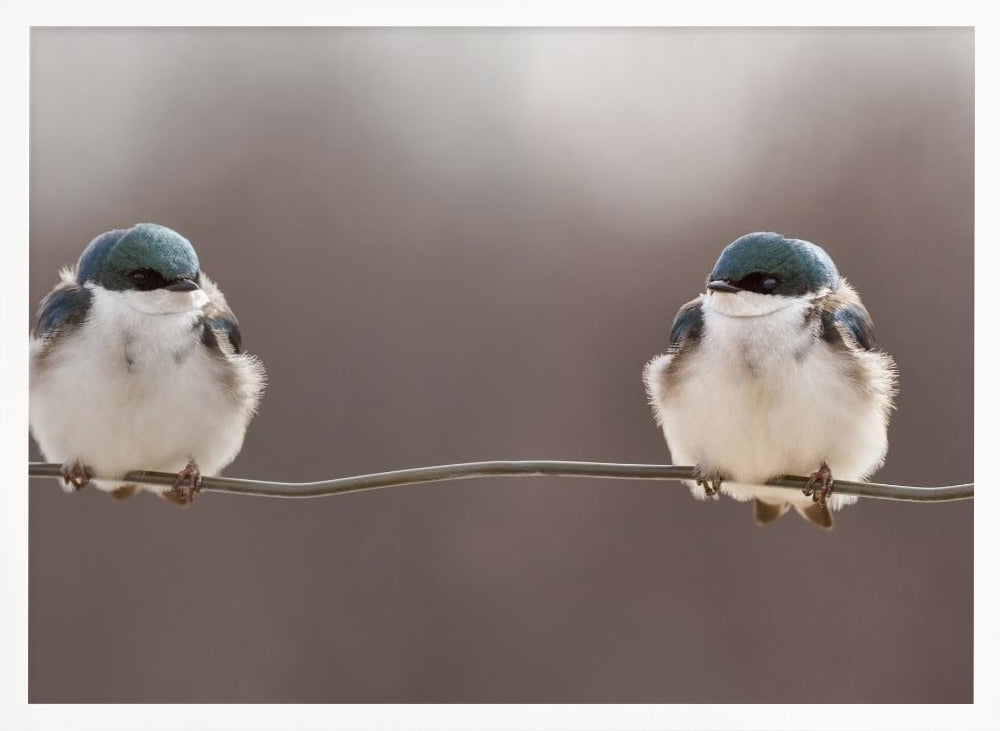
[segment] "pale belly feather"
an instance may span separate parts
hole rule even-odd
[[[826,461],[836,478],[851,480],[866,478],[881,462],[886,450],[886,420],[877,403],[853,382],[843,357],[803,327],[804,310],[796,305],[763,317],[733,317],[706,310],[702,343],[683,361],[682,375],[654,395],[654,404],[675,464],[698,464],[729,476],[721,491],[740,501],[756,497],[766,501],[808,505],[812,499],[796,491],[752,485],[783,474],[810,474]],[[651,363],[652,372],[663,373],[673,356],[665,355]],[[835,508],[854,502],[856,498],[834,494],[830,505]],[[704,490],[691,484],[694,496],[704,498]]]
[[[164,315],[125,314],[99,300],[87,324],[60,344],[58,349],[41,368],[32,367],[30,411],[32,430],[46,460],[62,463],[78,459],[91,466],[99,477],[116,478],[131,470],[146,469],[177,472],[193,457],[205,475],[214,474],[231,461],[240,450],[249,414],[221,384],[223,363],[199,343],[199,332],[194,326],[198,312]],[[98,486],[112,490],[118,483],[97,481]]]

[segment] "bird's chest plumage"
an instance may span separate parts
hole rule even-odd
[[[698,463],[725,471],[737,479],[754,482],[785,473],[808,473],[818,468],[822,461],[837,458],[838,436],[848,429],[862,405],[840,356],[816,335],[806,315],[806,303],[758,317],[732,317],[705,308],[704,326],[699,344],[684,356],[673,385],[665,394],[659,408],[664,429],[676,462]]]
[[[189,406],[217,390],[218,381],[210,354],[200,345],[201,313],[197,311],[156,315],[145,314],[97,300],[88,322],[64,344],[59,360],[62,367],[69,368],[88,385],[87,391],[93,407],[115,412],[127,410],[140,419],[143,412],[160,412],[161,417],[178,406]]]
[[[97,297],[86,321],[76,332],[67,335],[33,377],[31,403],[33,429],[44,452],[53,461],[83,458],[101,473],[116,474],[138,468],[178,471],[190,457],[201,457],[203,470],[209,474],[215,464],[224,464],[241,442],[245,421],[238,404],[224,386],[224,361],[201,343],[201,313],[197,310],[182,313],[146,314],[121,306],[112,296]]]

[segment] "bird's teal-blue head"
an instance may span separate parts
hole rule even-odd
[[[757,232],[741,236],[723,250],[709,278],[708,287],[711,291],[735,293],[745,291],[763,294],[796,297],[818,292],[825,288],[836,289],[840,282],[840,276],[833,261],[823,249],[808,241],[786,238],[777,233]]]
[[[140,223],[129,229],[115,230],[104,233],[92,240],[81,256],[77,267],[77,278],[80,283],[93,282],[109,290],[135,290],[146,291],[160,289],[175,291],[189,291],[197,289],[200,267],[196,252],[188,240],[170,228],[150,223]]]

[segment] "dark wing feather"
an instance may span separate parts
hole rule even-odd
[[[224,337],[232,348],[232,352],[236,354],[242,353],[242,339],[237,318],[229,307],[222,293],[215,284],[203,272],[200,276],[200,285],[210,300],[205,309],[205,317],[203,337],[203,341],[209,344],[216,342],[218,337]]]
[[[670,333],[669,347],[667,353],[656,357],[647,363],[643,371],[643,378],[658,421],[661,417],[658,405],[663,397],[677,385],[677,375],[689,354],[696,347],[702,335],[703,321],[702,298],[699,297],[682,306],[674,318]]]
[[[876,341],[873,323],[867,311],[862,307],[844,307],[837,310],[833,316],[834,322],[844,327],[858,345],[865,350],[874,350],[876,346]]]
[[[234,353],[238,354],[242,352],[242,340],[237,320],[231,312],[227,315],[219,315],[207,319],[206,326],[210,327],[216,332],[226,337],[232,347]]]
[[[65,278],[60,284],[44,298],[38,312],[35,334],[39,337],[51,337],[65,328],[76,326],[84,321],[91,306],[92,295],[90,291],[74,282]]]
[[[871,351],[876,348],[876,341],[873,322],[866,309],[860,304],[844,304],[832,309],[824,309],[821,320],[823,338],[828,342],[834,343],[844,341],[843,334],[847,334],[853,342],[852,344],[864,350]]]
[[[670,335],[670,348],[677,348],[686,341],[700,339],[703,326],[703,314],[700,297],[685,304],[676,315],[673,322]]]

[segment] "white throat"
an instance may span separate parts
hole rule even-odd
[[[737,293],[719,292],[710,291],[703,296],[703,306],[707,309],[724,316],[740,318],[751,318],[767,316],[795,305],[800,305],[810,302],[815,296],[809,295],[794,297],[773,294],[767,295],[754,292],[742,291]]]
[[[200,289],[189,291],[176,292],[164,289],[145,291],[132,290],[114,291],[96,287],[92,284],[87,285],[95,294],[99,292],[101,297],[115,301],[117,306],[127,308],[146,315],[167,315],[188,313],[198,311],[208,302],[208,298],[204,291]]]

